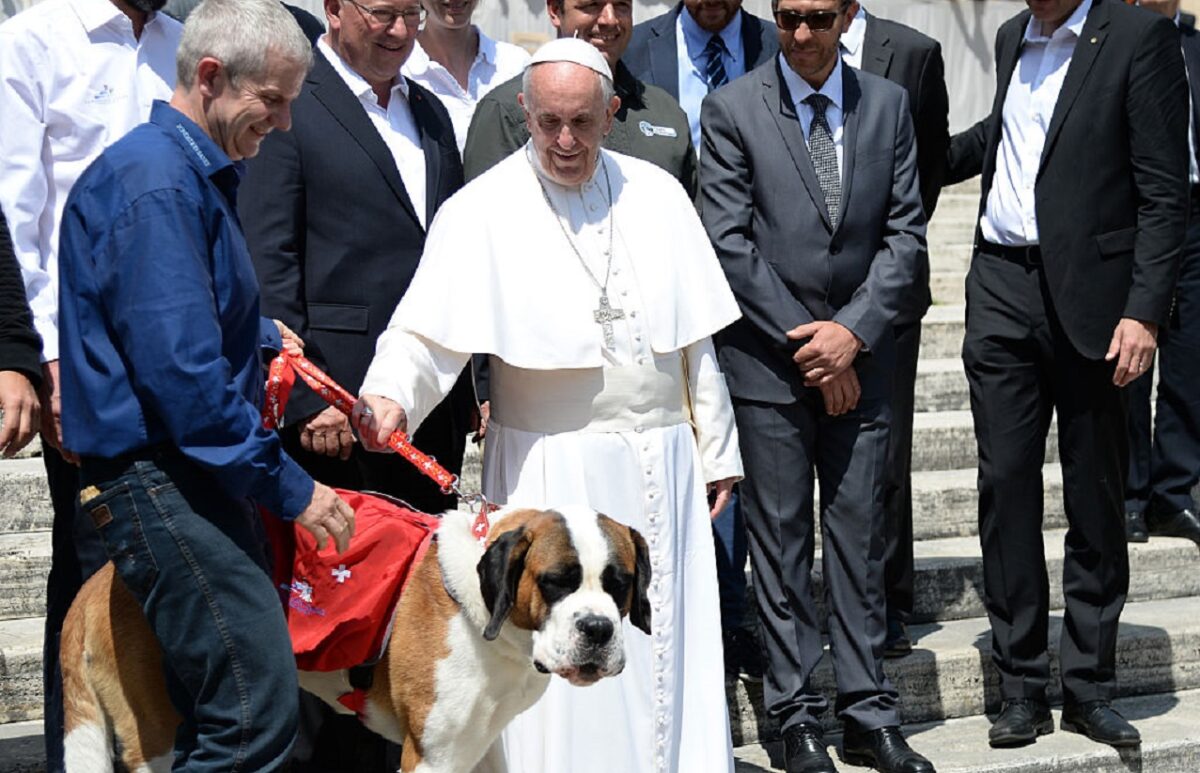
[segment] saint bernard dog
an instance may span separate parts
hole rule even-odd
[[[360,716],[368,728],[403,747],[401,770],[407,773],[467,773],[482,759],[506,724],[540,698],[554,673],[579,686],[622,672],[625,662],[621,619],[627,615],[633,625],[649,634],[651,619],[647,596],[650,568],[646,543],[637,531],[585,507],[550,510],[507,508],[494,513],[485,546],[471,534],[472,515],[456,511],[446,513],[434,542],[414,571],[398,604],[392,636],[362,702]],[[161,650],[138,604],[109,564],[85,584],[66,617],[61,643],[68,773],[112,772],[115,747],[129,772],[170,771],[174,733],[180,720],[168,698],[162,674]],[[300,685],[342,713],[352,713],[337,700],[352,690],[347,671],[328,673],[300,672]]]

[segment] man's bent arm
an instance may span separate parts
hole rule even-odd
[[[743,467],[739,449],[738,434],[728,389],[723,375],[720,371],[711,338],[706,338],[686,346],[684,353],[688,368],[687,377],[691,399],[692,417],[705,481],[709,483],[732,478],[743,478]]]
[[[449,394],[462,370],[470,360],[470,354],[455,352],[393,324],[379,338],[374,356],[360,389],[360,395],[373,394],[383,396],[399,404],[406,412],[408,424],[407,432],[411,436],[439,403]]]
[[[163,424],[173,444],[187,457],[212,472],[230,496],[251,498],[281,517],[293,519],[310,504],[314,481],[283,452],[278,436],[262,427],[260,409],[245,399],[234,384],[233,367],[221,352],[224,334],[217,316],[208,242],[199,204],[174,190],[160,190],[141,196],[117,221],[108,240],[110,247],[99,270],[99,289],[104,295],[115,337],[128,366],[130,382],[141,403]]]
[[[797,344],[787,338],[787,331],[799,325],[814,321],[812,315],[792,293],[760,253],[753,239],[752,226],[754,199],[752,176],[732,118],[716,98],[709,98],[702,103],[701,133],[701,186],[699,195],[701,218],[741,309],[748,320],[779,348],[789,353],[795,351]]]

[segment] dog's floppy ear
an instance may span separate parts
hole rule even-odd
[[[629,617],[630,621],[633,625],[647,634],[651,634],[651,609],[647,594],[651,578],[651,570],[649,554],[646,542],[642,536],[637,530],[630,527],[629,532],[635,548],[635,563],[634,584]]]
[[[481,593],[491,617],[483,633],[484,639],[491,641],[496,638],[515,601],[521,576],[524,570],[525,557],[531,542],[523,526],[501,534],[487,549],[477,565]]]

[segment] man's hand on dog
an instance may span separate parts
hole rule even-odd
[[[388,440],[394,431],[407,432],[407,417],[403,408],[396,402],[383,396],[366,394],[360,397],[352,412],[351,422],[364,446],[371,451],[389,452]]]
[[[296,522],[310,532],[317,541],[318,549],[324,549],[330,537],[334,539],[336,550],[340,555],[348,548],[355,524],[354,513],[351,507],[328,486],[315,481],[312,499],[307,508],[297,517]]]
[[[349,459],[355,439],[352,433],[349,418],[339,410],[331,406],[308,419],[301,428],[299,439],[303,450],[344,460]]]

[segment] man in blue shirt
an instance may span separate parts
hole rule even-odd
[[[297,679],[282,607],[267,574],[257,504],[308,529],[323,546],[331,535],[341,551],[353,530],[353,514],[331,489],[316,483],[282,451],[276,435],[262,428],[259,410],[264,379],[258,349],[262,334],[258,287],[235,209],[241,159],[253,156],[266,133],[291,126],[289,110],[311,62],[311,47],[286,10],[271,0],[208,0],[190,16],[179,45],[177,86],[169,103],[155,102],[149,120],[103,152],[75,184],[64,212],[60,255],[60,330],[64,444],[80,456],[81,504],[91,515],[121,578],[139,601],[164,651],[168,692],[184,722],[176,738],[175,768],[191,771],[268,771],[283,768],[296,732]]]

